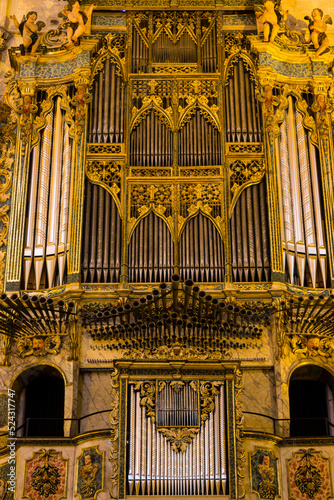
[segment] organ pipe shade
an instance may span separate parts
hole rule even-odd
[[[89,119],[88,142],[93,143],[124,143],[125,118],[125,91],[122,78],[117,74],[118,70],[117,65],[109,59],[105,59],[102,70],[95,76],[92,91],[93,98],[89,110]]]
[[[179,246],[180,270],[180,275],[183,280],[191,279],[196,282],[224,282],[224,253],[222,240],[218,231],[211,220],[199,213],[198,215],[188,221],[181,235]]]
[[[129,282],[160,282],[169,281],[173,271],[174,252],[172,239],[169,229],[162,219],[151,211],[146,217],[141,220],[134,230],[130,241],[128,254],[129,264]]]
[[[265,180],[262,180],[260,184],[251,186],[245,189],[241,194],[232,213],[231,220],[231,240],[233,280],[237,282],[245,282],[266,281],[270,281],[270,253],[269,234]]]
[[[157,425],[162,427],[181,426],[199,426],[199,416],[198,393],[192,389],[188,383],[187,383],[176,392],[169,384],[166,384],[164,388],[158,392],[157,401]]]
[[[69,126],[64,120],[65,113],[61,108],[61,97],[59,96],[53,99],[53,108],[46,117],[46,125],[41,134],[41,142],[32,150],[27,204],[23,269],[23,285],[25,289],[31,288],[36,289],[60,285],[64,284],[68,247],[68,230],[70,195],[71,163],[71,140],[69,136]]]
[[[140,405],[140,394],[130,385],[130,394],[128,466],[127,488],[130,495],[222,495],[228,494],[227,487],[226,447],[225,429],[226,427],[224,385],[221,386],[219,394],[215,396],[214,404],[214,410],[209,414],[209,418],[202,425],[199,431],[191,441],[184,452],[177,452],[172,449],[172,445],[166,439],[152,420],[145,415],[145,407]]]
[[[261,118],[260,105],[255,97],[255,84],[250,71],[246,66],[242,58],[239,58],[231,63],[232,67],[229,72],[225,88],[226,126],[226,134],[227,142],[262,142]]]
[[[189,122],[185,123],[179,131],[179,152],[178,157],[180,166],[197,166],[220,165],[221,161],[220,140],[220,134],[218,130],[202,116],[199,109],[196,109],[195,113],[191,118]]]
[[[152,47],[152,57],[153,63],[165,63],[167,62],[172,64],[179,63],[197,63],[197,48],[195,43],[187,32],[184,33],[175,45],[165,33],[162,33]]]
[[[115,202],[112,196],[102,187],[91,183],[87,180],[85,186],[84,216],[83,227],[82,258],[82,281],[85,283],[104,283],[119,282],[120,277],[121,255],[121,239],[122,225],[120,216]]]
[[[285,111],[285,116],[281,128],[281,135],[279,146],[280,172],[283,227],[282,239],[286,265],[286,273],[290,282],[303,286],[326,286],[326,279],[327,255],[323,216],[321,182],[319,174],[318,155],[316,149],[310,141],[309,134],[304,128],[301,115],[296,108],[294,99],[289,95],[288,100],[288,107]]]
[[[162,122],[160,118],[152,108],[149,113],[131,133],[130,142],[130,166],[172,166],[173,162],[173,135],[171,130]]]
[[[132,73],[146,73],[148,70],[148,62],[149,50],[143,41],[137,30],[133,28],[132,37]]]

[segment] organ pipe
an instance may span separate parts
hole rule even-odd
[[[255,85],[250,71],[246,66],[242,58],[233,61],[226,84],[225,92],[226,118],[226,128],[227,142],[262,142],[261,122],[260,119],[261,115],[259,105],[255,98]]]
[[[316,287],[320,280],[326,287],[326,250],[322,224],[322,220],[320,200],[321,198],[317,167],[317,159],[314,147],[311,143],[303,125],[300,113],[296,110],[293,98],[289,95],[288,102],[288,108],[285,112],[285,118],[281,126],[280,155],[280,171],[282,187],[284,230],[282,239],[287,261],[287,270],[290,282],[294,283],[297,277],[297,284],[304,285],[309,279],[312,287]]]
[[[172,166],[173,162],[173,135],[171,130],[167,128],[165,124],[161,122],[161,120],[152,109],[149,113],[138,125],[131,133],[130,146],[130,166],[146,166],[150,167],[159,166]]]
[[[122,78],[118,73],[118,69],[116,63],[107,58],[103,63],[103,69],[96,76],[94,80],[92,92],[93,98],[90,107],[89,123],[90,127],[88,134],[88,142],[93,143],[124,143],[124,133],[125,111],[124,107],[125,97],[125,90]]]
[[[63,285],[68,247],[68,218],[70,198],[71,156],[71,142],[69,136],[69,126],[64,120],[64,113],[61,108],[61,96],[55,98],[53,108],[46,117],[46,125],[42,135],[40,145],[36,146],[32,153],[29,196],[28,201],[23,273],[24,287],[28,288],[30,282],[35,281],[35,288],[40,289],[44,270],[46,270],[48,288],[58,284]]]
[[[266,201],[266,193],[265,182],[263,179],[260,184],[248,187],[243,191],[236,204],[231,216],[231,243],[233,281],[249,281],[253,282],[258,281],[269,281],[270,277],[269,240]]]
[[[180,266],[180,273],[183,280],[191,279],[196,282],[213,282],[211,281],[222,282],[224,279],[224,253],[222,240],[216,228],[208,218],[199,213],[197,216],[189,220],[182,233],[179,246]]]
[[[151,211],[145,218],[141,220],[135,229],[131,238],[129,246],[129,282],[150,282],[169,281],[170,277],[173,273],[173,268],[174,250],[171,235],[164,221]]]
[[[220,134],[218,130],[202,116],[199,109],[196,109],[195,114],[179,131],[179,166],[197,166],[220,165],[221,161],[220,144]]]
[[[227,478],[226,461],[224,384],[214,401],[215,407],[209,417],[202,425],[183,453],[174,451],[171,444],[159,431],[160,425],[153,423],[150,417],[146,417],[144,408],[140,406],[140,393],[130,387],[129,448],[129,456],[128,489],[129,494],[144,495],[154,494],[159,495],[223,495],[227,494],[226,482]],[[177,393],[167,384],[168,389],[161,391],[158,396],[158,416],[160,407],[167,408],[164,412],[164,422],[171,422],[175,416],[181,427],[190,427],[198,424],[182,424],[193,409],[193,415],[197,409],[197,393],[191,395],[193,391],[186,382],[182,396],[181,391]],[[178,412],[175,408],[183,406],[184,409]],[[149,454],[151,458],[151,466],[147,460]],[[169,399],[174,391],[173,402]],[[166,424],[165,428],[169,427],[174,424]]]
[[[120,277],[121,253],[121,219],[115,202],[110,194],[103,188],[86,181],[86,194],[84,208],[83,243],[82,249],[83,256],[82,279],[84,283],[103,283],[118,282]]]

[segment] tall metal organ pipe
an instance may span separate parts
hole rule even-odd
[[[232,263],[233,281],[242,282],[270,281],[270,256],[269,233],[266,198],[266,191],[265,180],[262,180],[260,184],[251,186],[245,189],[241,194],[236,204],[231,217]]]
[[[102,187],[91,183],[87,179],[85,187],[84,217],[83,228],[82,257],[82,281],[85,283],[104,283],[119,282],[120,277],[121,255],[121,244],[122,222],[115,202],[112,196]]]
[[[148,62],[149,50],[147,46],[146,46],[137,30],[134,28],[132,32],[132,73],[146,73],[148,70]]]
[[[195,43],[187,32],[184,32],[176,44],[164,33],[161,34],[152,47],[152,57],[153,63],[164,63],[168,62],[170,64],[193,63],[197,63],[197,49]]]
[[[227,475],[226,445],[225,430],[226,426],[225,417],[225,387],[221,384],[219,394],[215,396],[215,406],[209,417],[201,426],[198,432],[188,445],[184,452],[177,452],[172,449],[172,445],[159,430],[159,422],[153,423],[151,418],[145,415],[145,408],[140,405],[140,393],[134,390],[131,384],[130,391],[128,466],[127,486],[129,495],[224,495],[228,494]],[[171,408],[165,414],[165,419],[169,421],[176,409]],[[186,418],[187,413],[182,413],[178,416]],[[186,428],[196,424],[189,424],[182,426]],[[166,399],[165,406],[169,403]],[[187,402],[191,408],[191,403]]]
[[[130,166],[146,166],[150,167],[157,166],[172,166],[173,162],[173,135],[171,130],[162,122],[160,118],[152,108],[149,113],[138,125],[131,133],[130,142]]]
[[[183,280],[191,279],[195,282],[224,282],[224,253],[223,242],[218,231],[211,221],[200,212],[197,216],[188,221],[181,235],[179,246],[180,274]]]
[[[262,142],[261,116],[260,105],[255,97],[255,84],[250,71],[246,66],[242,58],[240,58],[230,63],[232,64],[226,84],[225,91],[226,121],[226,130],[227,142]]]
[[[94,80],[92,92],[93,98],[89,110],[89,125],[88,142],[93,143],[124,143],[125,119],[125,89],[123,83],[122,77],[118,74],[119,70],[116,63],[106,58],[103,64],[103,69],[96,76]]]
[[[288,107],[285,111],[285,117],[281,127],[281,134],[279,150],[283,208],[283,222],[282,235],[283,247],[287,264],[286,271],[289,281],[304,286],[321,286],[326,287],[327,276],[326,265],[326,246],[322,210],[321,206],[322,194],[318,171],[318,159],[315,146],[311,142],[309,136],[304,128],[301,114],[297,111],[294,99],[289,95],[288,100]]]
[[[202,68],[203,72],[208,73],[215,73],[217,70],[217,40],[216,29],[217,28],[213,27],[210,32],[201,48],[201,58]]]
[[[220,142],[220,134],[218,130],[202,116],[199,109],[196,109],[195,115],[179,130],[179,166],[199,166],[220,165],[221,161]]]
[[[151,211],[146,217],[142,219],[136,227],[132,235],[129,246],[129,282],[160,282],[169,281],[173,273],[174,251],[172,238],[169,229],[162,219]]]
[[[62,98],[58,96],[53,99],[53,108],[46,118],[46,125],[42,133],[40,144],[33,149],[31,160],[31,167],[28,198],[23,270],[23,285],[26,290],[32,282],[32,288],[37,290],[43,287],[51,287],[63,284],[64,280],[68,247],[68,229],[70,194],[71,160],[71,141],[69,135],[69,127],[64,118],[65,114],[61,107]]]

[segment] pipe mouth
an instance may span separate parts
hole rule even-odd
[[[7,297],[6,293],[2,293],[0,297],[0,300],[4,301],[4,299],[5,301]]]
[[[133,307],[136,308],[138,308],[140,306],[140,302],[136,300],[133,302]]]
[[[54,304],[54,300],[52,298],[48,298],[47,301],[47,305],[51,306],[52,305]]]
[[[172,274],[171,281],[175,283],[179,283],[181,278],[180,277],[178,274],[174,274],[173,276]]]
[[[158,289],[153,289],[152,292],[153,297],[157,297],[160,293]]]
[[[160,290],[166,290],[167,288],[167,284],[165,283],[161,283],[159,286]]]
[[[57,304],[58,307],[64,307],[65,306],[65,302],[62,300],[60,300]]]
[[[197,293],[201,290],[200,289],[198,285],[194,285],[192,289],[193,293]]]
[[[117,309],[118,314],[119,313],[123,313],[124,311],[123,307],[121,306],[120,305]]]
[[[141,305],[146,304],[147,300],[146,302],[146,298],[142,297],[139,301]]]
[[[16,301],[19,297],[18,294],[15,293],[11,295],[10,298],[12,301]]]
[[[153,295],[149,294],[146,296],[146,300],[149,302],[153,300]]]
[[[39,303],[43,305],[46,304],[47,300],[45,297],[41,296],[39,299]]]
[[[75,303],[71,301],[72,302],[68,302],[68,303],[67,306],[68,304],[68,309],[73,309],[75,307]]]
[[[188,287],[192,287],[194,284],[194,282],[190,279],[189,279],[185,281],[185,286]]]
[[[200,299],[201,298],[205,298],[206,296],[206,292],[204,291],[200,291],[199,294]]]

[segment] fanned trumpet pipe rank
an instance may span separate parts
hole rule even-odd
[[[40,297],[23,294],[21,298],[16,294],[9,296],[4,293],[0,297],[0,334],[8,336],[12,338],[17,339],[27,336],[30,336],[67,335],[70,321],[76,320],[75,306],[74,302],[66,302],[59,300],[56,304],[52,298]]]
[[[261,304],[252,304],[252,308],[227,301],[214,298],[203,291],[190,280],[186,280],[181,287],[180,276],[175,274],[171,279],[171,288],[163,283],[149,294],[139,300],[130,301],[123,306],[112,307],[108,304],[102,309],[87,307],[82,309],[81,315],[84,327],[94,340],[110,340],[110,348],[116,349],[129,348],[138,348],[153,349],[163,346],[170,346],[177,344],[187,347],[220,349],[231,348],[243,348],[249,342],[260,338],[265,324],[273,310],[272,306],[265,306]]]
[[[286,301],[282,300],[280,304],[280,311],[283,315],[283,320],[284,330],[288,333],[296,333],[312,335],[322,335],[331,336],[334,332],[334,296],[328,296],[320,295],[317,297],[311,296],[307,298],[300,297],[297,301],[292,299]]]

